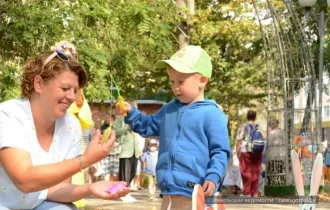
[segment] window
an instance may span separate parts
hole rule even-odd
[[[324,116],[326,117],[330,116],[330,111],[329,106],[324,106]]]

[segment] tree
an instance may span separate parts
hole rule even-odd
[[[175,40],[173,32],[177,21],[175,5],[168,1],[146,1],[136,0],[128,2],[119,1],[84,1],[81,5],[75,16],[76,25],[72,25],[74,31],[76,31],[76,40],[82,40],[79,46],[83,46],[83,56],[81,60],[89,71],[91,83],[97,86],[88,86],[86,96],[91,99],[97,99],[101,100],[108,99],[109,88],[111,85],[110,73],[112,74],[121,90],[122,94],[128,98],[135,98],[141,93],[141,89],[144,89],[144,96],[149,96],[154,94],[167,87],[166,72],[158,70],[154,68],[154,63],[168,54],[172,52],[175,45]],[[91,49],[98,49],[98,53],[94,53]],[[101,88],[103,92],[97,95]],[[78,29],[83,26],[84,30]]]
[[[252,18],[247,15],[252,9],[243,1],[226,1],[219,4],[215,1],[195,0],[194,14],[187,9],[179,10],[176,4],[167,0],[133,0],[129,1],[119,0],[104,1],[98,0],[90,0],[70,1],[65,4],[58,0],[48,2],[35,0],[23,3],[19,1],[1,1],[1,20],[0,36],[3,40],[0,44],[0,56],[2,67],[0,79],[3,85],[1,101],[9,98],[18,93],[19,81],[14,79],[19,77],[24,61],[29,57],[51,47],[55,42],[66,39],[76,44],[79,54],[79,60],[88,71],[89,81],[85,96],[90,100],[105,100],[111,98],[109,89],[111,85],[110,73],[114,76],[123,95],[130,99],[138,96],[149,97],[161,91],[168,90],[170,86],[165,70],[155,69],[155,62],[160,59],[167,59],[179,48],[179,42],[177,35],[182,31],[177,27],[182,21],[186,21],[189,31],[190,44],[200,45],[211,55],[214,68],[214,75],[207,89],[207,94],[228,109],[234,104],[240,107],[253,105],[253,99],[261,99],[264,95],[263,89],[266,81],[263,75],[265,71],[262,53],[262,43],[258,27]],[[172,91],[167,91],[170,96]],[[3,70],[8,68],[12,70]]]
[[[172,52],[176,41],[174,35],[175,25],[179,21],[176,15],[176,8],[174,4],[166,0],[158,1],[130,1],[129,4],[122,0],[104,1],[95,1],[87,0],[66,2],[65,6],[62,1],[56,0],[51,2],[39,1],[28,1],[24,3],[17,1],[1,1],[0,34],[1,39],[0,48],[0,62],[2,69],[0,79],[4,87],[0,94],[0,100],[5,100],[14,96],[19,92],[19,78],[23,64],[27,58],[51,47],[57,41],[66,39],[76,44],[79,54],[79,60],[85,67],[89,75],[89,85],[86,89],[86,95],[89,100],[104,100],[110,98],[110,72],[114,75],[125,96],[134,98],[144,87],[146,95],[151,95],[167,86],[165,71],[154,70],[154,63]],[[12,65],[11,71],[7,70]],[[140,77],[139,81],[134,79]]]
[[[259,31],[259,25],[250,14],[254,9],[245,1],[231,1],[212,4],[210,0],[208,4],[203,1],[198,1],[196,13],[189,25],[192,25],[191,43],[201,45],[207,50],[212,58],[214,75],[209,85],[208,92],[210,96],[215,99],[227,109],[234,105],[240,107],[251,107],[255,106],[255,100],[265,101],[267,79],[266,76],[266,71],[262,45],[262,37]]]
[[[0,101],[6,100],[18,96],[19,90],[20,78],[22,67],[26,59],[46,49],[50,49],[50,46],[63,37],[66,32],[65,24],[64,24],[67,19],[67,15],[70,11],[70,6],[64,5],[62,1],[55,0],[53,1],[18,1],[4,0],[0,2],[0,86]]]

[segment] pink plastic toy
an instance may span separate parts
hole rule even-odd
[[[110,193],[114,193],[119,190],[125,188],[125,185],[118,183],[120,184],[116,184],[109,188],[106,192],[110,194]]]

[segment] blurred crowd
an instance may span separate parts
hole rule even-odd
[[[84,180],[87,183],[92,183],[97,180],[118,181],[124,181],[128,183],[131,191],[137,191],[147,188],[149,193],[149,197],[152,201],[157,199],[155,194],[156,188],[156,166],[158,157],[159,137],[153,136],[155,137],[142,138],[139,134],[132,132],[129,126],[124,123],[124,119],[122,116],[116,115],[112,108],[110,111],[104,115],[103,119],[101,119],[100,127],[94,126],[83,130],[83,149],[87,147],[97,129],[101,130],[101,135],[110,126],[116,133],[116,141],[108,156],[106,158],[91,166],[86,170]],[[129,193],[127,196],[120,198],[126,202],[134,202],[137,201]],[[132,101],[131,104],[137,107],[136,101]],[[147,113],[143,111],[142,114],[146,115]]]

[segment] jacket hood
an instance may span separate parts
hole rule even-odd
[[[213,100],[199,100],[201,101],[197,101],[187,106],[190,108],[197,108],[201,106],[214,106],[218,108],[220,108],[218,104]],[[184,106],[186,105],[182,103],[182,101],[181,103],[179,99],[175,99],[176,103],[180,104]]]

